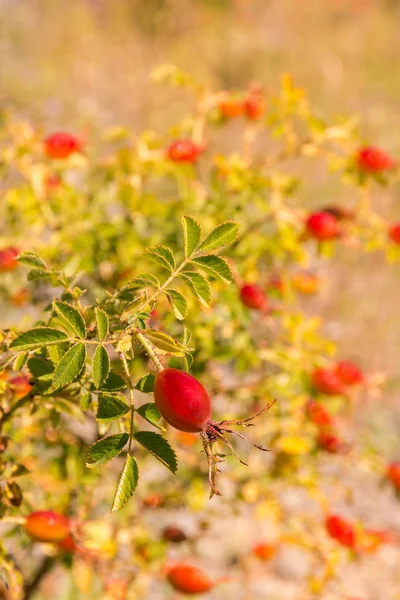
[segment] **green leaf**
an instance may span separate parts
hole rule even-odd
[[[13,370],[15,371],[19,371],[23,368],[27,361],[29,354],[28,352],[25,352],[16,357],[13,364]]]
[[[133,494],[137,486],[139,476],[138,471],[138,466],[136,461],[130,454],[126,458],[125,463],[118,482],[117,487],[112,506],[111,512],[114,512],[123,507]]]
[[[98,337],[101,342],[107,337],[109,329],[109,321],[108,316],[105,311],[101,309],[96,307],[95,310],[95,314],[97,327]]]
[[[84,367],[86,356],[86,349],[84,343],[77,343],[65,354],[55,369],[53,380],[53,387],[57,389],[67,385],[76,379],[79,375]]]
[[[232,221],[228,221],[221,224],[215,228],[203,242],[199,247],[199,251],[203,252],[213,250],[231,243],[237,238],[239,231],[240,226],[238,222]]]
[[[120,454],[125,446],[129,439],[129,435],[126,433],[120,433],[103,438],[90,447],[86,456],[86,467],[92,468],[104,465]]]
[[[197,220],[190,216],[183,216],[181,220],[182,228],[183,228],[184,242],[185,258],[189,258],[197,247],[199,243],[201,235],[201,227]]]
[[[177,356],[181,356],[184,352],[183,351],[184,349],[182,345],[173,338],[167,334],[163,332],[156,330],[151,329],[147,329],[142,332],[143,334],[161,354],[169,354]]]
[[[92,396],[90,392],[85,392],[80,398],[80,400],[79,405],[82,411],[87,411],[91,407],[92,401]]]
[[[226,259],[219,256],[213,255],[206,255],[201,257],[195,258],[192,263],[196,264],[199,268],[228,284],[233,282],[233,275],[229,264]]]
[[[149,257],[152,260],[161,266],[171,271],[175,270],[175,260],[174,255],[171,249],[165,246],[159,245],[150,248],[145,252]]]
[[[28,281],[35,281],[43,279],[49,279],[51,278],[53,274],[49,271],[45,271],[41,269],[34,269],[30,271],[29,272],[27,277]]]
[[[28,361],[27,365],[31,375],[37,379],[45,378],[46,381],[47,376],[52,375],[54,372],[55,367],[51,362],[40,357],[32,356]]]
[[[30,267],[36,268],[42,270],[47,270],[47,267],[43,260],[35,253],[31,252],[23,252],[17,257],[17,261]]]
[[[10,350],[27,351],[33,350],[62,342],[67,339],[67,335],[63,332],[54,328],[44,327],[39,327],[27,331],[18,335],[16,339],[10,344]]]
[[[74,307],[66,302],[58,301],[53,301],[53,308],[54,310],[68,326],[79,338],[84,339],[86,338],[86,326],[83,317],[79,311]]]
[[[160,287],[160,282],[157,277],[152,274],[148,273],[144,273],[136,277],[130,282],[124,286],[123,291],[139,289],[143,289],[143,288],[152,286],[153,287]]]
[[[171,289],[167,289],[165,293],[166,293],[169,302],[175,315],[178,320],[183,320],[187,316],[188,312],[188,304],[186,298],[179,292],[175,290]]]
[[[110,422],[125,415],[129,410],[129,408],[126,403],[124,395],[100,395],[98,401],[98,407],[96,417],[97,420],[105,422]]]
[[[184,271],[186,272],[179,275],[191,289],[202,305],[209,306],[212,300],[212,292],[211,287],[209,283],[202,274],[194,271]]]
[[[147,421],[154,426],[161,430],[166,430],[162,427],[157,424],[157,423],[162,417],[158,410],[156,405],[153,401],[149,403],[145,404],[136,409],[136,412]]]
[[[122,377],[115,372],[111,371],[108,376],[107,380],[103,384],[100,389],[101,391],[110,392],[119,391],[126,388],[126,384]]]
[[[154,389],[155,376],[151,373],[148,373],[142,377],[137,383],[134,388],[145,393],[153,393]]]
[[[175,453],[165,438],[158,434],[159,433],[144,431],[134,433],[134,438],[144,447],[150,452],[173,473],[176,473],[178,467]]]
[[[110,368],[110,360],[106,349],[102,345],[98,345],[95,352],[93,358],[92,371],[93,381],[96,388],[99,389],[107,378],[109,374]]]

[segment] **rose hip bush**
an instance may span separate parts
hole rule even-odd
[[[153,74],[157,83],[180,86],[192,94],[192,111],[168,132],[147,131],[134,137],[124,128],[115,127],[90,140],[66,131],[44,132],[4,111],[1,123],[2,220],[0,226],[0,291],[6,324],[1,332],[0,422],[1,438],[0,523],[9,536],[1,542],[1,568],[12,598],[29,598],[43,579],[59,563],[72,570],[81,597],[97,593],[112,598],[145,597],[153,580],[187,594],[223,591],[232,579],[251,576],[245,555],[237,559],[247,566],[228,577],[222,572],[213,579],[194,563],[193,538],[172,522],[155,541],[140,514],[162,507],[206,512],[222,499],[207,497],[227,492],[229,505],[249,504],[256,515],[274,508],[280,539],[252,539],[250,560],[273,561],[280,544],[294,543],[312,553],[319,568],[301,584],[305,597],[320,597],[340,580],[339,551],[349,561],[397,538],[336,513],[335,498],[345,506],[349,485],[337,486],[348,458],[399,493],[400,469],[395,455],[388,464],[366,439],[357,439],[352,426],[361,394],[374,396],[375,380],[350,357],[336,356],[335,345],[322,334],[320,319],[308,316],[304,307],[321,286],[316,268],[321,260],[334,262],[337,254],[355,246],[360,253],[384,252],[389,262],[399,258],[397,227],[373,211],[373,192],[398,180],[397,162],[383,150],[360,141],[352,120],[325,123],[314,112],[305,94],[285,75],[280,90],[266,94],[258,84],[246,90],[213,92],[174,67],[164,66]],[[303,181],[294,164],[311,161],[352,193],[353,206],[327,205],[323,197],[312,211],[297,200]],[[290,485],[300,489],[321,509],[310,528],[307,521],[284,522],[278,495]],[[241,131],[241,142],[227,154],[218,150],[231,121]],[[180,561],[167,565],[171,542],[186,548]],[[321,476],[321,464],[334,466]],[[199,521],[199,538],[208,525]],[[251,428],[244,437],[239,428]]]

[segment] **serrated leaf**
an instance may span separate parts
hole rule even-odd
[[[233,242],[237,238],[239,231],[240,226],[238,222],[232,221],[226,221],[215,228],[203,242],[199,247],[199,251],[203,252],[213,250],[229,244]]]
[[[179,292],[175,290],[171,289],[167,289],[165,293],[166,293],[169,302],[175,315],[178,320],[183,320],[187,316],[188,312],[188,304],[186,298]]]
[[[117,487],[112,506],[111,512],[114,512],[123,507],[133,494],[137,486],[139,475],[137,462],[130,454],[126,458],[125,463],[118,482]]]
[[[109,329],[109,321],[107,313],[96,306],[95,310],[95,314],[97,329],[98,337],[101,342],[107,337]]]
[[[90,392],[87,392],[81,395],[79,405],[81,409],[81,410],[86,411],[91,407],[92,400],[92,396]]]
[[[125,415],[129,410],[129,408],[125,401],[124,396],[120,395],[100,395],[98,401],[98,407],[96,417],[97,420],[104,422],[110,422]]]
[[[16,357],[16,358],[13,363],[13,370],[15,371],[19,371],[23,368],[27,361],[29,354],[28,352],[25,352]]]
[[[62,342],[67,339],[67,335],[63,332],[57,329],[46,327],[39,327],[27,331],[18,335],[16,339],[10,344],[10,349],[22,351],[28,350],[27,351],[33,350]]]
[[[193,259],[192,264],[196,264],[199,268],[228,284],[233,282],[233,275],[231,269],[227,260],[222,257],[214,255],[207,255]]]
[[[107,380],[103,384],[100,389],[101,391],[110,392],[119,391],[126,388],[126,384],[122,377],[115,372],[111,371],[108,376]]]
[[[130,315],[135,313],[135,309],[142,306],[147,299],[147,295],[146,294],[142,294],[134,299],[126,305],[121,315],[120,319],[123,323],[124,322],[130,319]]]
[[[173,355],[178,356],[182,355],[184,349],[182,345],[173,338],[167,334],[158,330],[147,329],[142,332],[143,334],[161,354],[169,354]]]
[[[53,301],[53,309],[76,335],[81,339],[86,339],[86,326],[83,317],[79,311],[74,307],[66,302],[60,301]]]
[[[120,433],[103,438],[90,447],[86,456],[86,466],[90,468],[101,466],[106,464],[121,453],[129,439],[129,435],[126,433]]]
[[[158,434],[159,433],[144,431],[134,433],[134,438],[144,447],[150,452],[173,473],[176,473],[178,467],[175,453],[165,438]]]
[[[192,255],[192,254],[197,247],[199,243],[201,236],[201,227],[197,220],[190,216],[182,216],[181,222],[183,230],[184,240],[184,244],[185,258],[187,258]]]
[[[158,410],[156,405],[153,401],[149,403],[145,404],[136,409],[136,412],[147,421],[154,426],[161,430],[165,430],[166,429],[157,424],[162,417]]]
[[[142,377],[137,383],[134,388],[145,393],[153,393],[154,389],[155,377],[152,373],[148,373]]]
[[[50,279],[53,275],[50,271],[46,271],[41,269],[34,269],[30,271],[29,272],[27,276],[28,281],[35,281],[43,279]]]
[[[93,357],[92,370],[93,381],[96,388],[99,389],[107,378],[110,370],[110,362],[109,358],[108,353],[104,346],[100,345],[96,349]]]
[[[171,271],[175,270],[175,260],[174,255],[171,249],[165,246],[159,245],[150,248],[146,250],[145,254],[149,256],[149,258],[161,266]]]
[[[144,273],[134,278],[131,282],[130,282],[124,286],[123,291],[139,289],[143,289],[143,288],[152,286],[155,287],[160,287],[160,282],[157,277],[150,273]]]
[[[28,360],[27,365],[31,375],[37,379],[45,377],[53,374],[55,368],[53,364],[49,361],[39,357],[33,356]]]
[[[23,252],[17,257],[17,261],[30,267],[36,268],[42,270],[47,270],[47,267],[43,260],[35,253],[31,252]]]
[[[183,344],[184,346],[188,346],[192,337],[192,335],[190,331],[185,327],[184,326],[183,339]]]
[[[186,272],[179,275],[187,284],[203,306],[209,306],[212,300],[212,292],[211,287],[209,283],[202,274],[194,271],[184,271]]]
[[[84,367],[86,356],[86,351],[85,344],[81,343],[77,343],[64,355],[55,369],[53,379],[53,387],[57,389],[67,385],[76,379],[79,375]]]

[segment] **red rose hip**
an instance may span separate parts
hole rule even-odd
[[[386,476],[388,480],[392,483],[395,488],[396,489],[400,491],[400,461],[394,461],[390,463],[389,464],[387,468],[386,475]]]
[[[308,217],[306,223],[306,227],[309,234],[314,238],[320,241],[325,241],[337,238],[340,234],[340,230],[338,220],[331,214],[327,212],[315,212]]]
[[[356,543],[356,536],[354,528],[352,523],[340,516],[336,515],[329,515],[326,519],[325,523],[327,532],[333,539],[337,540],[340,544],[349,548],[354,548]]]
[[[188,373],[172,368],[168,368],[158,373],[155,380],[154,391],[154,400],[161,414],[168,423],[180,431],[189,432],[193,433],[202,431],[204,425],[211,418],[211,404],[209,396],[206,390],[198,380]]]
[[[391,157],[386,152],[379,148],[374,146],[368,146],[360,149],[357,154],[356,160],[359,170],[365,173],[379,173],[393,168],[395,164]]]
[[[81,141],[75,136],[67,132],[55,132],[47,137],[44,142],[45,146],[45,152],[48,158],[55,159],[66,159],[73,154],[81,151]]]
[[[309,400],[306,407],[308,416],[313,423],[320,427],[330,427],[333,423],[333,418],[326,408],[320,403],[313,400]]]
[[[255,284],[246,284],[241,287],[240,293],[240,297],[243,304],[247,307],[254,310],[259,310],[263,311],[267,310],[268,306],[268,302],[267,297],[263,289],[259,286]]]
[[[344,385],[342,381],[338,376],[335,371],[330,369],[320,368],[314,371],[312,375],[312,385],[315,390],[321,393],[332,395],[341,395],[344,391]]]
[[[343,383],[349,386],[360,384],[365,379],[361,370],[356,364],[351,361],[347,360],[343,360],[338,362],[335,368],[335,373]]]
[[[20,249],[10,246],[0,250],[0,272],[11,271],[15,270],[18,266],[18,262],[16,258],[20,253]]]
[[[400,223],[398,223],[393,225],[389,228],[388,235],[390,240],[394,243],[398,245],[400,245]]]
[[[174,589],[184,594],[191,595],[205,593],[211,590],[214,586],[214,582],[200,569],[191,565],[185,564],[178,564],[169,568],[167,575],[168,580]]]
[[[202,152],[203,148],[195,143],[191,140],[177,140],[169,145],[166,152],[167,156],[171,161],[179,163],[194,163]]]
[[[68,518],[62,515],[52,511],[37,511],[30,514],[26,519],[24,527],[26,532],[33,540],[43,542],[61,542],[70,535],[70,522]]]

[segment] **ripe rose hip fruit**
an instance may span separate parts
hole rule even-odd
[[[333,539],[337,540],[340,544],[349,548],[355,548],[356,542],[356,536],[354,527],[352,523],[342,517],[335,515],[329,515],[326,519],[325,523],[327,532]]]
[[[391,157],[386,152],[379,148],[374,146],[367,146],[359,149],[356,158],[357,165],[360,171],[367,173],[379,173],[390,169],[394,167],[395,163]]]
[[[178,140],[170,144],[166,151],[167,156],[171,161],[181,163],[195,163],[204,148],[196,144],[192,140],[186,139],[188,140]]]
[[[343,383],[349,386],[355,385],[359,384],[363,382],[364,378],[363,374],[361,370],[354,362],[348,360],[339,361],[336,365],[335,370],[336,374]]]
[[[272,560],[275,557],[277,550],[276,546],[265,542],[256,544],[252,549],[252,553],[261,560],[266,561]]]
[[[156,377],[154,388],[154,396],[155,402],[161,414],[168,423],[180,431],[189,432],[201,432],[206,422],[210,420],[211,414],[211,404],[209,396],[206,390],[198,380],[191,375],[178,369],[168,368],[158,373]]]
[[[263,289],[259,286],[255,284],[246,284],[241,287],[240,293],[240,297],[243,304],[250,309],[264,311],[268,309],[268,302],[267,297]]]
[[[79,548],[71,534],[70,534],[64,539],[58,543],[58,547],[64,552],[69,554],[73,554],[80,550],[79,549]]]
[[[396,223],[398,224],[393,225],[389,228],[388,235],[391,241],[399,246],[400,242],[400,223]]]
[[[70,521],[67,517],[52,511],[37,511],[30,514],[26,519],[24,527],[26,532],[33,540],[43,542],[61,542],[70,535]]]
[[[345,388],[344,383],[338,376],[335,371],[325,368],[318,368],[313,372],[312,377],[312,385],[315,390],[321,393],[332,395],[339,395],[345,392]]]
[[[262,117],[266,110],[266,101],[264,97],[260,91],[251,91],[245,100],[244,105],[244,110],[247,117],[252,120],[256,120]]]
[[[320,403],[313,400],[309,400],[306,407],[308,416],[312,422],[320,427],[327,427],[332,426],[333,422],[333,418],[326,408]]]
[[[392,483],[395,488],[395,489],[400,490],[400,461],[394,461],[390,463],[389,464],[387,468],[386,475],[386,476],[388,480]]]
[[[81,141],[75,136],[67,132],[55,132],[47,137],[44,142],[45,146],[45,152],[48,158],[55,159],[66,159],[74,153],[81,152]]]
[[[321,431],[317,438],[317,443],[319,447],[333,454],[342,454],[346,453],[349,449],[349,445],[345,442],[338,436],[335,433],[326,431]]]
[[[15,270],[18,266],[18,262],[16,258],[20,253],[20,249],[15,247],[10,246],[0,250],[0,272],[11,271]]]
[[[320,241],[325,241],[337,238],[340,234],[340,230],[338,220],[331,214],[327,212],[314,212],[306,219],[306,227],[309,234],[314,238]]]
[[[31,391],[32,387],[29,377],[22,375],[10,379],[9,382],[12,386],[13,394],[14,399],[17,400],[24,397]]]
[[[205,593],[209,591],[214,587],[215,583],[200,569],[191,565],[180,563],[169,568],[167,574],[168,580],[174,589],[184,594],[191,595]]]
[[[226,119],[236,118],[242,115],[244,111],[244,104],[242,100],[234,95],[226,94],[225,98],[219,103],[219,109],[222,117]]]

